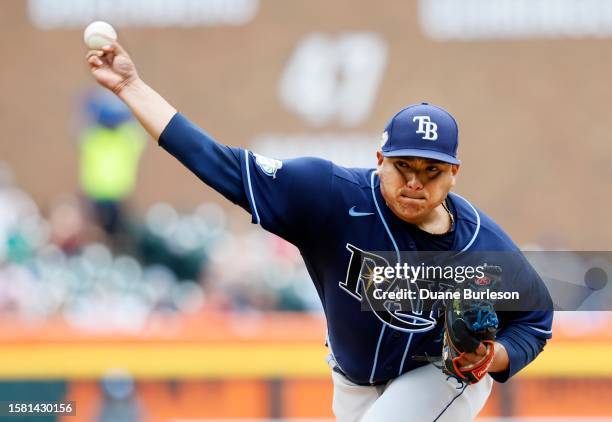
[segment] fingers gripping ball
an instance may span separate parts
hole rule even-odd
[[[114,28],[108,23],[101,21],[95,21],[88,25],[84,31],[84,40],[89,49],[94,50],[98,50],[107,45],[111,44],[117,40],[117,34]]]
[[[487,300],[473,299],[463,299],[466,295],[462,294],[460,299],[455,299],[447,303],[445,314],[445,324],[442,355],[443,369],[445,373],[469,384],[478,382],[485,376],[492,363],[494,352],[494,342],[498,326],[498,319],[492,302]],[[485,289],[494,289],[501,281],[501,267],[485,267],[485,277],[477,278],[469,281],[463,288],[475,291],[481,291]],[[475,353],[481,343],[485,346],[486,352],[481,361],[469,366],[459,366],[466,353]]]

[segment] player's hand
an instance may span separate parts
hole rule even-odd
[[[460,358],[458,362],[460,366],[460,369],[470,369],[478,365],[487,355],[487,351],[486,347],[482,342],[480,344],[474,353],[466,353]]]
[[[139,78],[135,66],[133,62],[125,50],[116,42],[108,46],[104,46],[102,50],[90,50],[87,54],[86,58],[90,69],[94,77],[99,84],[117,94],[126,86]]]

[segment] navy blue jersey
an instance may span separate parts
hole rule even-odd
[[[517,247],[496,223],[462,197],[452,193],[446,198],[455,217],[454,231],[445,237],[432,237],[398,218],[386,205],[381,195],[378,178],[374,169],[345,168],[320,158],[299,158],[280,161],[255,154],[246,150],[220,145],[181,115],[176,114],[160,136],[160,145],[176,157],[203,181],[249,212],[254,223],[294,244],[299,248],[325,311],[328,331],[327,343],[338,365],[348,378],[360,384],[374,384],[386,381],[424,364],[413,359],[414,355],[439,355],[441,326],[436,320],[415,312],[411,323],[399,329],[380,320],[374,313],[361,311],[361,298],[354,263],[355,256],[372,251],[394,251],[399,256],[401,251],[438,250],[446,244],[453,251],[518,251]],[[506,347],[510,360],[510,367],[502,373],[491,373],[494,379],[503,382],[520,370],[538,355],[551,335],[552,310],[502,312],[497,340]],[[514,290],[550,301],[548,293],[536,272],[526,261],[512,273],[509,282]]]

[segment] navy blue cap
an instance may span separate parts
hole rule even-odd
[[[454,118],[445,109],[426,103],[422,103],[409,106],[401,110],[391,118],[382,135],[382,154],[386,157],[401,157],[406,156],[428,158],[459,165],[460,161],[456,158],[458,145],[458,127]]]

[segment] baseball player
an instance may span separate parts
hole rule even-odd
[[[516,246],[494,221],[461,196],[452,193],[460,163],[456,156],[458,141],[457,124],[451,115],[441,108],[424,103],[405,108],[392,117],[382,135],[382,146],[376,153],[376,169],[345,168],[320,158],[271,159],[249,151],[220,144],[188,120],[140,78],[130,57],[118,43],[88,53],[87,60],[94,78],[124,101],[154,139],[205,183],[251,214],[252,222],[296,245],[300,250],[324,308],[328,331],[329,362],[334,386],[333,410],[339,422],[469,421],[474,419],[484,405],[490,393],[493,380],[503,383],[536,358],[551,335],[552,311],[545,309],[498,313],[496,321],[497,336],[492,340],[480,340],[467,330],[474,347],[462,350],[456,333],[449,333],[455,326],[414,309],[399,325],[362,310],[364,274],[358,260],[374,251],[390,251],[398,256],[404,251],[519,251]],[[536,272],[525,262],[508,274],[507,281],[514,289],[548,303],[551,299]],[[416,356],[438,356],[443,353],[445,371]]]

